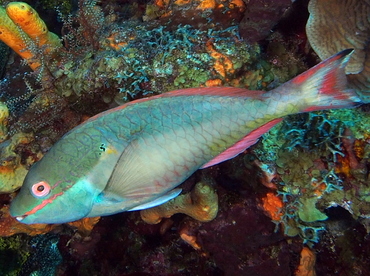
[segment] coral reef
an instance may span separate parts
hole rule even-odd
[[[199,86],[237,86],[252,89],[271,89],[313,65],[312,56],[306,46],[304,27],[308,1],[274,1],[273,5],[262,6],[273,1],[124,1],[64,0],[50,1],[42,0],[31,3],[44,20],[40,24],[59,34],[63,45],[44,42],[16,26],[2,8],[1,31],[10,33],[20,44],[14,48],[20,56],[3,54],[7,63],[0,83],[1,111],[0,117],[1,144],[0,189],[0,272],[7,275],[80,275],[271,275],[271,270],[280,275],[314,275],[316,269],[317,275],[369,275],[370,191],[367,183],[369,175],[370,141],[368,108],[319,112],[289,117],[263,136],[259,143],[234,159],[196,173],[182,187],[184,191],[194,190],[152,210],[144,210],[141,214],[153,212],[150,225],[143,221],[138,212],[130,212],[102,218],[90,218],[64,225],[24,225],[9,216],[10,193],[20,186],[28,168],[35,162],[66,132],[90,116],[124,102],[180,88]],[[40,11],[41,7],[48,9],[58,5],[63,28],[46,20]],[[218,210],[217,216],[205,217],[203,212],[194,219],[178,212],[182,209],[195,213],[203,199],[208,199],[206,211]],[[366,52],[364,41],[353,39],[357,53]],[[193,185],[211,177],[212,186]],[[322,31],[325,27],[308,27],[315,32]],[[340,45],[342,40],[337,38],[331,45]],[[202,187],[208,192],[197,197]],[[23,57],[34,70],[23,64]],[[360,1],[345,1],[342,3],[360,3]]]
[[[257,158],[272,166],[276,166],[276,172],[268,182],[273,182],[273,185],[266,185],[266,181],[261,182],[267,187],[274,190],[262,198],[262,207],[274,221],[277,225],[281,224],[286,235],[291,236],[299,235],[303,238],[305,243],[312,244],[320,241],[320,236],[326,228],[326,221],[328,217],[324,210],[332,206],[341,206],[351,212],[355,218],[368,214],[368,201],[363,197],[368,189],[364,181],[366,156],[365,152],[367,135],[364,127],[367,123],[367,119],[362,112],[351,110],[339,110],[297,115],[286,119],[280,126],[266,134],[261,144],[256,147],[253,151]],[[268,166],[259,162],[254,162],[266,175]],[[353,117],[361,119],[363,115],[363,124],[353,124]],[[349,202],[354,202],[353,206],[358,206],[361,199],[361,210],[347,206]],[[356,196],[347,185],[355,186],[357,190]],[[267,151],[270,155],[264,155]],[[360,151],[359,147],[363,147]]]
[[[369,70],[370,61],[368,53],[370,52],[368,37],[370,33],[370,22],[368,16],[370,12],[370,5],[367,1],[361,0],[349,0],[345,1],[335,0],[326,1],[318,0],[311,0],[308,7],[310,15],[306,28],[307,36],[312,47],[322,60],[341,50],[351,48],[355,49],[350,61],[346,67],[346,71],[351,84],[356,90],[359,95],[366,102],[370,102],[369,91],[370,84],[369,81],[370,68]]]

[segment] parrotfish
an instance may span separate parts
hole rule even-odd
[[[11,203],[10,214],[25,224],[40,223],[63,223],[89,217],[109,215],[125,211],[149,208],[163,203],[178,195],[181,190],[177,187],[198,169],[208,167],[234,157],[258,141],[259,137],[279,122],[286,115],[326,109],[352,107],[359,104],[360,100],[353,91],[347,88],[344,68],[348,61],[352,50],[344,50],[269,92],[248,90],[243,88],[223,87],[209,87],[184,89],[134,101],[106,111],[92,117],[63,136],[43,157],[30,168],[19,193]]]

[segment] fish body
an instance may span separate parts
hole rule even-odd
[[[270,92],[250,91],[241,88],[221,87],[184,89],[132,102],[96,115],[69,132],[49,150],[41,160],[32,166],[17,197],[13,200],[10,210],[12,216],[25,223],[63,223],[86,217],[109,215],[129,210],[144,208],[157,199],[163,198],[167,200],[175,196],[171,191],[198,169],[210,166],[231,158],[255,143],[260,136],[280,121],[286,115],[315,110],[355,106],[360,101],[351,90],[347,90],[344,69],[351,51],[345,50]]]

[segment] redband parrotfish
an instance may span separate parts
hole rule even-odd
[[[131,102],[96,115],[63,136],[45,155],[42,159],[31,167],[19,193],[11,204],[10,213],[23,223],[64,223],[88,217],[109,215],[125,211],[144,209],[161,204],[177,195],[181,190],[174,189],[198,169],[208,167],[234,157],[255,143],[259,137],[279,122],[286,115],[317,110],[351,107],[359,104],[360,100],[353,91],[347,88],[344,68],[348,61],[352,50],[344,50],[277,88],[268,92],[247,90],[241,88],[223,87],[195,88],[179,90]]]

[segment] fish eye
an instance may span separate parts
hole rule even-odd
[[[39,197],[43,197],[49,194],[51,189],[50,190],[50,185],[46,182],[42,181],[37,183],[32,186],[31,190],[34,196]]]

